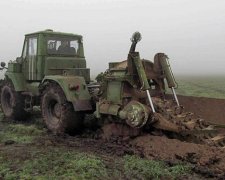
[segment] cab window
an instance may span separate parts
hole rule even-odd
[[[29,43],[28,52],[28,56],[36,56],[37,54],[37,38],[35,37],[31,38],[29,38]]]
[[[77,52],[78,48],[79,45],[78,40],[73,39],[69,38],[52,38],[47,40],[47,53],[50,55],[54,55],[71,56],[78,56]]]
[[[27,42],[28,44],[27,40],[25,40],[24,47],[22,54],[22,58],[25,58],[27,54]]]

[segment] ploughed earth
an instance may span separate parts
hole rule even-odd
[[[55,148],[68,152],[78,152],[85,153],[97,156],[101,158],[108,170],[106,179],[111,179],[118,178],[117,174],[120,179],[128,179],[132,178],[137,179],[149,179],[162,176],[155,176],[151,177],[145,176],[137,176],[137,174],[131,174],[136,170],[132,169],[129,173],[124,171],[127,170],[122,162],[123,157],[129,155],[149,160],[162,161],[168,166],[172,167],[176,165],[183,164],[190,166],[190,173],[179,177],[181,179],[203,179],[207,178],[218,179],[225,179],[225,149],[215,147],[207,145],[202,145],[188,142],[184,142],[176,139],[170,139],[163,135],[143,135],[132,139],[126,138],[112,138],[107,141],[95,135],[98,133],[92,131],[88,131],[78,136],[71,136],[67,135],[61,136],[56,136],[46,131],[36,136],[31,142],[28,137],[27,143],[22,143],[13,137],[0,141],[0,159],[6,160],[10,162],[5,171],[1,170],[2,166],[0,164],[0,177],[4,178],[8,175],[4,172],[18,174],[24,172],[21,168],[25,164],[23,163],[37,158],[49,152],[55,153]],[[184,106],[187,111],[193,112],[202,118],[211,122],[216,123],[225,124],[225,100],[206,98],[191,97],[179,96],[180,103]],[[4,132],[4,126],[10,124],[4,119],[0,124],[0,131]],[[83,178],[96,179],[103,177],[95,176],[93,171],[93,177],[84,176]],[[47,169],[53,166],[57,166],[50,159]],[[42,171],[32,172],[34,177],[35,176]],[[31,136],[39,132],[31,132]],[[61,156],[57,154],[55,158],[59,158]],[[133,165],[138,166],[138,163]]]

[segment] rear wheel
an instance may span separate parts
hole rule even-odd
[[[82,124],[84,116],[82,113],[75,112],[71,103],[67,101],[64,93],[62,89],[56,84],[50,83],[44,91],[42,96],[41,105],[41,109],[43,118],[46,125],[49,130],[56,134],[60,134],[65,132],[70,134],[74,134],[80,132],[82,128]]]
[[[17,120],[23,120],[27,117],[27,113],[24,109],[24,104],[25,102],[23,97],[20,93],[15,91],[13,84],[9,82],[8,82],[4,84],[1,89],[1,107],[3,112],[7,118],[9,118]]]

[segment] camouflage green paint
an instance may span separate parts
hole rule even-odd
[[[148,107],[143,104],[136,101],[131,101],[130,103],[126,105],[124,109],[122,111],[123,113],[120,112],[120,115],[121,117],[125,115],[123,114],[126,114],[126,120],[127,124],[131,126],[132,127],[139,128],[145,125],[148,119],[150,111]],[[125,112],[127,113],[124,113]]]
[[[66,74],[64,73],[71,75],[81,76],[85,78],[86,82],[90,82],[90,69],[86,68],[86,62],[84,59],[84,58],[64,57],[48,57],[45,59],[45,63],[44,74],[49,75]]]
[[[164,72],[167,82],[169,88],[176,87],[176,83],[171,70],[169,65],[168,58],[164,53],[164,55],[160,60],[160,63]]]
[[[63,90],[65,94],[68,101],[72,102],[74,106],[78,110],[91,110],[90,100],[91,98],[86,84],[90,82],[90,69],[86,68],[86,61],[84,55],[84,51],[83,47],[82,36],[80,35],[69,33],[55,32],[51,30],[46,30],[28,34],[25,35],[25,37],[21,56],[14,61],[8,64],[8,68],[5,74],[7,78],[11,80],[14,86],[16,91],[27,92],[39,98],[40,93],[39,88],[47,81],[53,81],[59,84]],[[56,39],[69,39],[73,40],[77,42],[77,53],[72,55],[50,54],[47,49],[48,47],[47,43],[51,38]],[[32,53],[28,53],[29,50],[29,46],[35,52],[32,56]],[[76,90],[68,87],[79,86]],[[33,39],[34,45],[30,46]]]
[[[137,71],[138,73],[139,79],[142,85],[141,89],[143,90],[147,90],[151,88],[150,87],[147,79],[146,73],[144,69],[143,65],[140,59],[139,53],[132,53],[132,55],[131,55]]]
[[[11,80],[13,84],[16,91],[25,91],[26,89],[26,82],[23,74],[21,73],[16,73],[7,71],[5,74],[5,76],[6,78]]]
[[[74,110],[80,109],[85,110],[92,110],[90,102],[91,98],[90,94],[89,93],[88,88],[86,84],[84,77],[74,76],[67,75],[69,76],[57,75],[52,75],[50,76],[45,76],[41,84],[45,84],[44,83],[53,81],[55,82],[62,88],[65,95],[68,101],[73,103],[74,106],[81,106],[75,102],[78,101],[83,104],[86,103],[87,107],[82,107],[84,108],[78,107]]]
[[[108,82],[107,95],[107,100],[112,102],[115,103],[121,103],[121,91],[122,83],[117,81],[110,81],[112,82]]]

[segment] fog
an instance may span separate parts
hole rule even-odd
[[[131,43],[130,38],[133,32],[138,31],[142,33],[142,39],[137,46],[142,58],[153,59],[156,52],[163,52],[168,55],[175,75],[185,74],[190,75],[214,75],[225,74],[225,0],[134,0],[63,0],[8,0],[6,1],[0,0],[0,31],[1,39],[0,60],[8,62],[21,55],[24,34],[47,29],[52,29],[58,31],[75,33],[83,35],[85,52],[88,67],[91,68],[91,74],[94,75],[101,71],[105,71],[110,61],[118,61],[126,59],[129,48]]]

